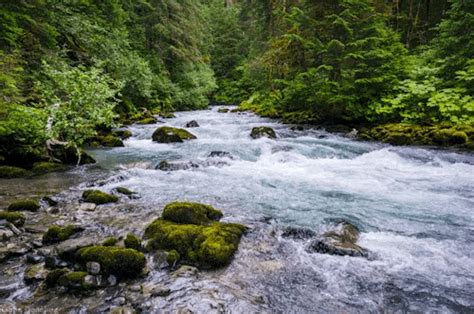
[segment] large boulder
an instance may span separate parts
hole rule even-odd
[[[175,265],[180,261],[183,263],[197,266],[204,269],[212,269],[222,267],[229,264],[238,247],[241,238],[246,229],[243,225],[231,223],[223,223],[217,222],[222,216],[221,212],[208,205],[193,203],[180,203],[176,202],[166,206],[161,217],[150,224],[145,231],[145,238],[149,239],[147,247],[150,250],[164,250],[169,251],[168,256],[171,256],[168,262]]]
[[[359,238],[359,230],[353,225],[346,222],[342,222],[336,226],[335,230],[329,231],[322,236],[312,240],[307,248],[308,251],[334,255],[344,256],[367,257],[369,252],[355,243]]]
[[[196,136],[187,131],[183,129],[168,127],[164,126],[159,128],[153,133],[152,137],[153,141],[160,143],[175,143],[182,142],[186,140],[196,139]]]
[[[272,138],[272,139],[276,138],[276,134],[274,130],[272,128],[263,126],[261,127],[254,127],[251,132],[250,136],[254,139],[257,139],[263,137]]]

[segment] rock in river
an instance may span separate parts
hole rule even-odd
[[[200,127],[199,126],[199,125],[197,121],[193,120],[188,122],[187,122],[185,126],[185,127],[190,128]]]
[[[273,139],[276,138],[276,134],[274,130],[272,128],[263,126],[261,127],[254,127],[251,132],[250,136],[254,139],[259,139],[257,138],[265,137]]]
[[[152,137],[153,141],[160,143],[177,143],[182,142],[186,140],[196,139],[196,136],[187,131],[183,129],[168,127],[164,126],[159,128],[153,133]]]

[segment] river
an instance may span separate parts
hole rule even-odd
[[[250,231],[244,236],[232,264],[224,269],[175,279],[167,270],[152,270],[146,278],[136,280],[138,284],[163,284],[171,289],[170,296],[149,298],[137,305],[145,312],[188,310],[195,312],[289,312],[293,313],[342,312],[474,312],[474,157],[471,153],[413,147],[395,147],[385,144],[356,141],[315,129],[295,130],[274,120],[264,119],[250,113],[218,113],[215,107],[209,110],[176,113],[176,118],[164,120],[166,125],[182,127],[190,120],[196,120],[201,127],[189,129],[199,139],[177,144],[158,144],[151,141],[151,135],[158,125],[130,126],[133,136],[125,142],[125,147],[89,151],[99,163],[69,171],[27,179],[0,180],[0,206],[15,198],[53,194],[64,202],[77,205],[82,190],[100,181],[100,189],[108,192],[119,186],[138,192],[141,198],[130,200],[122,198],[119,205],[105,205],[93,212],[78,211],[77,206],[67,205],[57,214],[43,213],[34,221],[38,224],[73,221],[83,224],[89,233],[99,234],[104,237],[132,232],[142,235],[145,226],[159,215],[164,205],[175,200],[185,200],[211,204],[224,212],[224,220],[249,225]],[[117,296],[124,296],[128,305],[134,302],[124,286],[87,296],[56,296],[51,293],[39,296],[33,293],[35,286],[28,286],[21,282],[21,259],[15,259],[2,266],[4,281],[16,285],[14,290],[0,297],[1,302],[12,306],[39,305],[52,308],[64,306],[76,312],[87,309],[97,311],[104,310]],[[369,258],[330,255],[307,252],[307,241],[281,237],[282,230],[288,226],[306,228],[322,233],[339,220],[349,221],[362,231],[358,244],[370,251]],[[177,171],[163,171],[153,169],[163,159],[199,162],[201,167]],[[264,138],[254,140],[249,135],[252,127],[263,125],[274,128],[278,136],[276,140]],[[212,150],[229,152],[231,157],[208,158]]]

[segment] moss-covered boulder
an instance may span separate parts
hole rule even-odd
[[[468,137],[466,133],[462,131],[458,131],[455,129],[443,129],[436,132],[432,132],[431,136],[434,142],[439,145],[445,146],[449,146],[466,144],[468,141]]]
[[[145,232],[145,237],[149,239],[147,248],[150,250],[176,250],[179,254],[183,262],[205,269],[210,269],[222,267],[229,264],[238,247],[241,237],[245,231],[245,227],[238,224],[216,222],[209,225],[181,224],[159,218],[148,226]]]
[[[116,130],[112,132],[113,135],[118,137],[122,139],[123,140],[130,138],[133,135],[131,131],[127,130]]]
[[[117,238],[113,237],[110,237],[106,239],[102,242],[102,244],[100,245],[105,246],[115,246],[118,242],[119,240]]]
[[[153,133],[152,137],[153,141],[160,143],[177,143],[182,142],[186,140],[196,139],[196,136],[187,131],[183,129],[168,127],[164,126],[159,128]]]
[[[272,138],[272,139],[276,138],[276,134],[274,130],[272,128],[262,126],[264,127],[254,127],[251,132],[250,136],[254,139],[257,139],[263,137]]]
[[[175,118],[176,116],[171,112],[160,112],[159,115],[161,118],[168,119]]]
[[[87,190],[83,192],[82,197],[85,202],[93,203],[97,205],[98,205],[117,202],[119,200],[116,196],[103,192],[99,190]]]
[[[73,147],[67,146],[60,144],[55,144],[50,146],[51,150],[50,149],[50,154],[56,159],[61,161],[62,163],[67,164],[76,165],[78,161],[80,165],[88,164],[92,164],[96,162],[89,154],[82,150],[79,151],[79,157],[77,150]],[[79,159],[80,156],[80,161]]]
[[[131,196],[132,196],[136,193],[124,187],[117,187],[115,190],[119,193],[130,197]]]
[[[134,249],[138,251],[141,251],[142,249],[141,240],[135,235],[131,233],[127,234],[127,235],[124,240],[124,244],[126,248]]]
[[[179,254],[169,258],[171,259],[176,257],[186,263],[206,269],[218,268],[227,265],[231,260],[238,247],[241,237],[246,229],[243,225],[230,223],[221,223],[216,221],[222,217],[222,213],[211,206],[197,203],[176,202],[167,205],[163,211],[161,218],[157,219],[148,226],[145,231],[145,238],[149,239],[146,249],[153,250],[164,250],[169,251],[168,256],[174,250]]]
[[[76,290],[89,290],[95,287],[86,281],[86,276],[88,276],[87,272],[78,271],[76,272],[69,272],[62,275],[58,278],[57,283],[61,286]]]
[[[28,175],[29,173],[28,171],[22,168],[10,166],[0,166],[0,178],[6,178],[6,179],[23,177]]]
[[[219,113],[228,113],[230,109],[226,108],[220,108],[216,111]]]
[[[25,215],[19,212],[12,212],[4,211],[0,211],[0,220],[5,220],[11,223],[17,227],[19,227],[23,226],[26,220],[26,219]]]
[[[63,171],[67,169],[68,168],[64,165],[59,163],[51,162],[37,162],[33,164],[32,171],[36,174],[42,174],[52,172]]]
[[[77,226],[71,225],[69,225],[62,227],[56,225],[48,228],[47,232],[43,235],[42,242],[45,244],[49,244],[58,243],[64,241],[68,239],[74,234],[79,232],[83,230],[83,228]]]
[[[112,274],[118,277],[133,277],[139,275],[146,265],[146,259],[143,253],[133,249],[107,246],[93,246],[80,249],[77,253],[78,260],[85,265],[88,262],[98,262],[101,266],[101,272],[105,274]]]
[[[213,221],[217,221],[221,219],[223,215],[222,212],[216,209],[209,205],[197,203],[189,202],[174,202],[165,206],[162,214],[162,218],[176,223],[187,224],[194,224],[203,225],[211,223]]]
[[[138,124],[142,125],[153,124],[157,123],[157,119],[154,117],[148,117],[143,119],[142,119],[136,122]]]
[[[34,200],[21,200],[11,203],[8,207],[8,211],[33,211],[33,212],[37,211],[40,207],[40,205],[38,201]]]
[[[102,137],[100,142],[102,146],[107,147],[124,147],[124,144],[122,140],[118,137],[111,134],[104,137]]]

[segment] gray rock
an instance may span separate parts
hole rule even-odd
[[[182,265],[175,271],[174,271],[172,275],[175,277],[195,277],[198,275],[199,271],[196,267],[186,265]]]
[[[187,122],[185,126],[185,127],[190,128],[200,127],[199,126],[199,125],[197,121],[193,120],[188,122]]]
[[[288,228],[285,228],[282,234],[282,237],[288,238],[299,239],[308,239],[316,236],[316,232],[306,228],[290,227],[286,227]]]
[[[27,263],[36,264],[43,262],[46,259],[42,256],[33,254],[28,254],[27,253],[26,258]]]
[[[133,292],[141,292],[142,290],[142,289],[141,285],[133,285],[129,287],[129,290]]]
[[[216,158],[214,157],[225,158],[233,159],[233,157],[231,153],[230,152],[222,151],[213,151],[207,156],[210,158]]]
[[[86,265],[87,270],[89,274],[95,275],[99,274],[101,269],[101,265],[99,263],[95,262],[87,262]]]
[[[79,210],[86,211],[95,211],[95,210],[97,206],[97,205],[93,203],[89,203],[85,202],[79,205]]]
[[[153,264],[154,264],[156,269],[159,270],[164,269],[169,267],[167,260],[168,253],[164,251],[158,251],[154,253],[152,257]]]
[[[100,242],[99,238],[85,236],[85,237],[69,239],[58,244],[55,248],[56,255],[60,256],[61,257],[70,257],[79,249],[85,247],[94,245]]]
[[[113,286],[115,286],[117,283],[117,278],[113,275],[109,275],[107,278],[108,285]]]
[[[4,227],[0,227],[0,241],[6,241],[15,235],[14,234],[9,228]]]
[[[114,299],[110,302],[114,305],[123,305],[127,302],[126,301],[125,297],[118,297]]]
[[[197,168],[200,166],[196,163],[191,161],[161,161],[157,167],[156,168],[157,170],[168,171],[188,170],[189,169]]]

